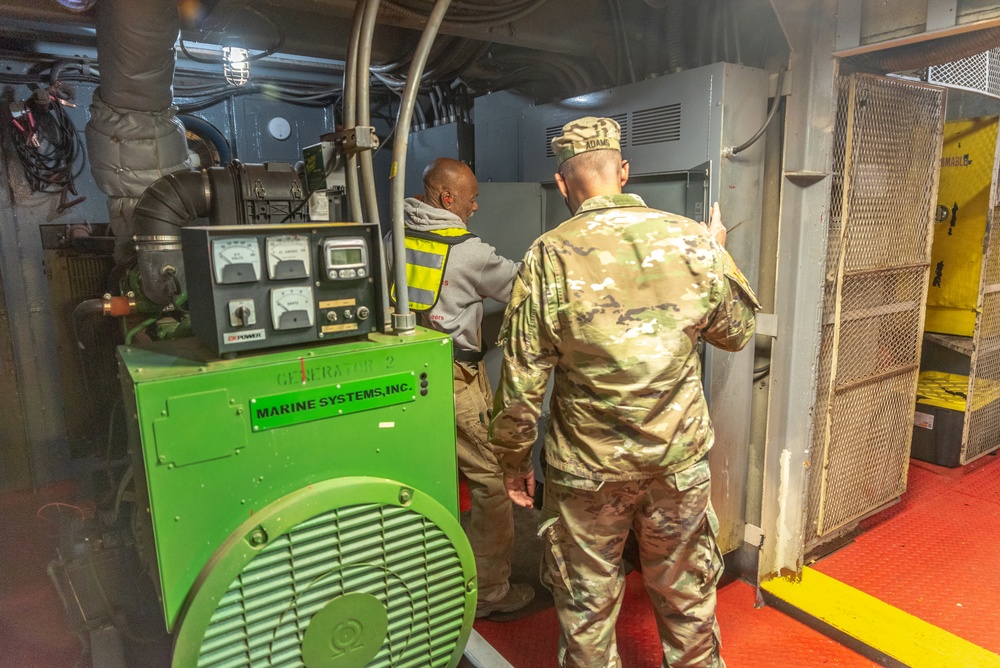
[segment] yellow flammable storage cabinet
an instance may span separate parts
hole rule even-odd
[[[933,241],[927,313],[912,456],[948,466],[962,465],[1000,448],[1000,325],[1000,232],[988,224],[989,212],[1000,207],[997,176],[1000,165],[997,154],[998,116],[956,120],[945,124],[938,205]],[[959,401],[944,404],[934,402],[942,391]]]
[[[929,332],[972,337],[975,328],[991,186],[999,117],[992,116],[951,121],[945,124],[940,176],[939,193],[931,260],[930,286],[928,291],[925,330]]]

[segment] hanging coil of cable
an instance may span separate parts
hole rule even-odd
[[[46,88],[36,88],[28,99],[11,103],[11,136],[32,192],[61,193],[67,190],[76,194],[73,182],[82,172],[85,166],[85,150],[74,125],[64,107],[75,106],[71,89],[57,82]]]

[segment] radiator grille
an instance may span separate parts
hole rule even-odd
[[[834,137],[832,195],[823,321],[808,503],[808,542],[831,533],[898,497],[905,489],[927,283],[932,217],[936,194],[943,118],[941,90],[871,75],[856,75],[838,80],[838,104]]]
[[[197,666],[208,668],[273,667],[290,668],[304,666],[300,647],[311,618],[333,598],[351,592],[367,593],[378,599],[388,610],[388,638],[368,666],[391,668],[443,666],[450,660],[463,627],[465,599],[464,577],[459,555],[445,533],[426,517],[403,507],[368,504],[338,508],[313,517],[276,539],[251,560],[223,596],[206,630]]]
[[[74,300],[81,301],[85,299],[100,297],[105,291],[104,286],[106,278],[112,266],[109,258],[105,256],[70,256],[65,259],[69,277],[70,295]]]

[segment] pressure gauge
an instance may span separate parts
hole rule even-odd
[[[331,280],[353,280],[364,279],[371,275],[366,242],[362,237],[340,237],[324,239],[323,244],[323,258],[326,277]]]
[[[309,327],[313,325],[315,306],[312,287],[294,287],[272,288],[270,302],[272,323],[274,330],[289,330]]]
[[[311,274],[310,240],[308,236],[290,235],[279,235],[275,236],[268,236],[265,243],[266,249],[268,273],[270,279],[277,280],[308,278]]]
[[[259,245],[257,239],[252,237],[225,237],[212,239],[212,259],[216,284],[228,284],[252,282],[259,280],[261,274],[260,267]]]

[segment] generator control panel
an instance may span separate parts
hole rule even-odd
[[[182,229],[182,243],[192,327],[196,336],[218,356],[244,351],[357,336],[384,329],[384,310],[378,302],[382,277],[379,228],[372,223],[315,223],[311,224],[188,227]]]

